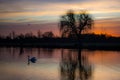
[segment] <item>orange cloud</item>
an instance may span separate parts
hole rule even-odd
[[[120,31],[119,33],[120,27],[120,22],[119,24],[120,18],[110,18],[110,19],[96,20],[95,19],[95,24],[93,29],[92,30],[94,33],[99,34],[106,34],[114,36],[120,36]]]

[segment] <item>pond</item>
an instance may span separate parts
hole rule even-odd
[[[96,50],[88,50],[84,49],[80,50],[74,49],[64,49],[58,48],[60,49],[41,48],[32,48],[6,47],[1,47],[0,50],[0,80],[120,80],[120,51],[114,51]],[[34,57],[36,60],[36,62],[34,64],[30,59]],[[28,58],[29,55],[29,60]]]

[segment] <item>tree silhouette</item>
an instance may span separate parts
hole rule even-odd
[[[93,24],[93,20],[91,16],[85,11],[80,11],[80,13],[79,14],[75,14],[73,10],[70,10],[67,12],[68,13],[62,16],[61,15],[60,26],[59,25],[60,30],[61,34],[62,32],[61,36],[64,37],[72,36],[77,38],[78,40],[79,42],[81,37],[82,31],[86,30],[91,29],[91,28]]]
[[[13,30],[11,33],[11,37],[13,40],[16,36],[16,34]]]
[[[26,38],[32,38],[33,37],[33,33],[31,32],[27,33],[25,35]]]
[[[37,36],[39,38],[43,37],[42,36],[42,32],[39,30],[38,29]]]
[[[42,36],[44,38],[53,38],[54,36],[54,34],[50,31],[43,33]]]

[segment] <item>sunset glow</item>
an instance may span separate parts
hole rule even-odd
[[[94,32],[98,34],[100,34],[102,33],[111,35],[116,36],[120,36],[120,0],[81,0],[18,0],[20,1],[14,0],[0,0],[0,35],[8,35],[11,31],[15,31],[17,34],[31,32],[35,34],[36,36],[37,31],[40,30],[43,32],[48,31],[53,31],[55,35],[59,35],[58,22],[59,24],[60,16],[64,14],[65,14],[67,10],[72,9],[76,11],[79,11],[84,9],[88,11],[93,17],[94,21],[95,19],[95,24],[93,29],[92,32]],[[29,24],[31,25],[28,25]]]

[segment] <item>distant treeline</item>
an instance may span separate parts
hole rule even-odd
[[[24,34],[20,34],[18,35],[13,31],[6,36],[4,36],[0,35],[0,39],[20,39],[23,38],[21,39],[25,38],[23,39],[28,38],[43,38],[48,37],[46,38],[51,38],[55,37],[53,33],[53,32],[50,31],[42,33],[40,30],[37,32],[37,35],[35,35],[31,32]]]
[[[51,32],[46,32],[42,34],[41,33],[37,33],[40,35],[36,36],[32,35],[32,33],[27,34],[23,35],[24,34],[18,35],[16,36],[13,32],[12,35],[4,37],[0,37],[0,46],[25,46],[29,47],[30,46],[35,47],[33,46],[38,47],[60,47],[64,48],[65,47],[70,48],[68,47],[73,48],[77,47],[77,39],[73,37],[69,37],[65,38],[64,36],[64,38],[60,37],[55,37],[53,33]],[[120,37],[118,37],[108,36],[104,34],[99,35],[93,34],[82,34],[81,39],[83,46],[84,47],[91,48],[95,48],[97,47],[102,48],[106,47],[117,48],[117,50],[120,46]]]

